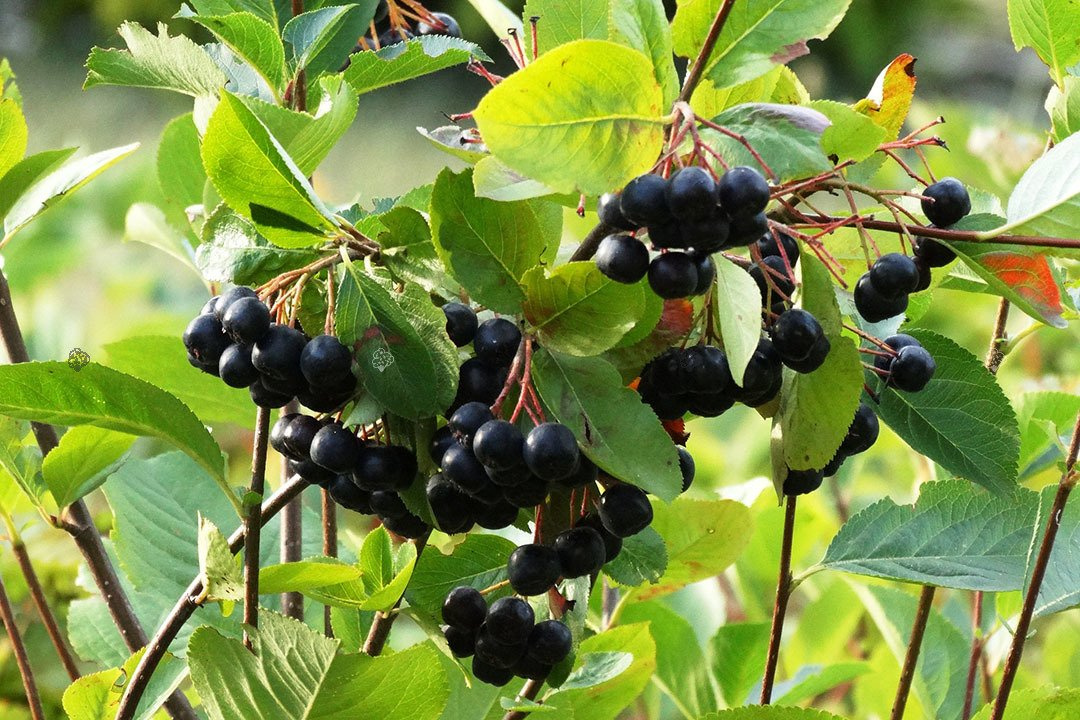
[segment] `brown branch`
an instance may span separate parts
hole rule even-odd
[[[980,237],[980,233],[975,231],[955,230],[924,226],[903,224],[893,221],[885,221],[866,218],[861,221],[865,228],[900,233],[906,232],[925,237],[954,241],[1053,248],[1080,249],[1080,239],[1076,239],[1022,235],[1000,235],[996,237],[984,239]],[[840,220],[829,216],[817,215],[806,218],[815,224],[827,224],[836,222]]]
[[[121,701],[115,720],[131,720],[153,672],[186,622],[200,606],[204,587],[201,577],[197,576],[189,585],[157,630],[153,638],[147,646],[146,651],[132,674]],[[309,484],[298,476],[285,483],[261,506],[260,521],[264,524],[274,517],[289,501],[298,496]],[[229,539],[230,552],[237,553],[244,545],[246,533],[243,525],[233,532]]]
[[[523,700],[534,701],[544,683],[544,680],[535,680],[529,679],[523,686],[517,697],[518,702]],[[502,720],[524,720],[529,714],[527,711],[515,710],[505,714]]]
[[[934,586],[924,585],[921,591],[911,635],[904,660],[894,702],[890,716],[890,720],[901,720],[912,685],[923,638],[929,617],[933,599],[936,590]]]
[[[715,47],[716,43],[734,4],[734,0],[724,0],[710,28],[699,53],[688,70],[683,86],[678,98],[679,101],[688,102],[697,86]]]
[[[35,680],[26,652],[3,581],[0,578],[0,616],[9,638],[26,694],[27,702],[33,720],[45,720],[45,717]]]
[[[243,524],[245,529],[244,550],[244,602],[243,621],[245,625],[253,628],[258,626],[260,547],[262,520],[262,498],[265,488],[265,472],[267,456],[268,435],[271,410],[264,407],[258,407],[253,443],[252,472],[248,498],[245,502],[251,501]],[[244,644],[250,650],[252,646],[251,638],[245,628],[244,637]]]
[[[1002,720],[1020,662],[1041,586],[1048,565],[1067,500],[1077,480],[1074,470],[1080,448],[1080,418],[1079,416],[1073,430],[1064,472],[1059,483],[1049,514],[1045,531],[1039,549],[1020,615],[1017,622],[1010,650],[1004,665],[1003,674],[991,715],[991,720]]]
[[[985,361],[985,366],[992,375],[996,374],[1005,356],[1004,345],[1006,337],[1006,325],[1010,308],[1010,302],[1003,297],[1000,302],[994,330]]]
[[[45,626],[47,632],[65,670],[72,681],[77,680],[81,675],[73,655],[66,641],[46,598],[38,576],[32,564],[25,545],[20,537],[12,537],[12,549],[28,587],[33,602]]]
[[[397,600],[390,611],[381,611],[377,612],[364,643],[362,649],[364,653],[372,657],[380,655],[390,634],[394,622],[399,614],[398,609],[403,598],[403,594]],[[429,535],[429,533],[415,540],[416,554],[418,560],[426,545]]]
[[[336,504],[327,490],[323,488],[321,495],[322,532],[323,554],[328,557],[338,557],[338,542],[336,508]],[[324,608],[324,632],[327,637],[333,637],[332,618],[331,606],[327,605]]]
[[[791,565],[792,545],[796,512],[796,495],[787,495],[786,502],[780,561],[776,595],[772,618],[766,664],[760,697],[760,704],[765,705],[770,703],[775,679],[785,616],[791,589]]]
[[[570,262],[588,260],[594,256],[601,241],[610,234],[616,231],[616,229],[599,222],[586,236],[578,247],[570,257]]]

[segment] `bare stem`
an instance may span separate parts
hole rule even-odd
[[[683,102],[688,102],[697,86],[715,47],[716,43],[734,4],[734,0],[724,0],[715,17],[699,53],[688,70],[683,86],[678,99]]]
[[[890,720],[899,720],[903,718],[905,706],[910,693],[923,638],[929,617],[933,599],[936,590],[934,586],[924,585],[921,591],[911,635],[904,660],[894,702],[890,716]]]
[[[265,488],[265,471],[266,467],[270,409],[259,406],[257,414],[253,444],[252,470],[249,496],[250,504],[243,523],[245,528],[244,553],[244,604],[243,621],[246,626],[257,627],[258,623],[260,547],[262,520],[262,498]],[[252,650],[251,638],[245,629],[244,645]]]
[[[300,498],[296,498],[285,505],[282,511],[280,553],[280,559],[283,564],[302,560],[302,541],[303,533],[302,512],[303,506]],[[296,592],[282,593],[281,600],[282,614],[302,621],[304,613],[304,601],[302,593]],[[281,468],[281,483],[288,482],[288,460],[282,457]],[[295,399],[283,409],[284,413],[295,412],[299,409]]]
[[[372,657],[376,657],[381,654],[389,637],[393,624],[399,614],[398,609],[404,596],[400,596],[390,611],[378,611],[370,628],[362,649],[364,653]],[[428,534],[414,540],[418,559],[426,546]]]
[[[1056,492],[1025,596],[1023,606],[1015,628],[1012,644],[1004,665],[1003,674],[991,715],[991,720],[1002,720],[1020,662],[1042,583],[1068,498],[1077,480],[1074,470],[1080,448],[1080,416],[1074,427],[1064,470]]]
[[[985,365],[992,375],[996,374],[1005,356],[1006,325],[1010,308],[1010,302],[1003,297],[1000,302],[994,330],[985,361]]]
[[[961,716],[962,720],[970,719],[974,698],[975,682],[982,653],[982,640],[980,633],[983,599],[983,591],[977,591],[973,594],[972,603],[972,643],[970,652],[968,673],[966,681],[965,699]]]
[[[911,233],[921,236],[954,241],[1026,246],[1035,247],[1076,249],[1080,247],[1080,239],[1005,234],[990,238],[982,238],[980,233],[975,231],[954,230],[916,225],[908,225],[892,221],[886,221],[866,218],[861,221],[864,228],[897,233]],[[819,215],[806,218],[815,225],[837,222],[838,218]]]
[[[53,613],[49,606],[39,579],[33,567],[25,545],[18,536],[12,536],[12,549],[28,587],[31,597],[63,666],[69,677],[73,681],[79,678],[81,674]]]
[[[200,599],[204,588],[201,578],[196,575],[160,626],[147,646],[146,651],[132,674],[121,701],[115,720],[130,720],[134,717],[137,706],[155,669],[186,622],[201,605]],[[279,512],[309,484],[301,478],[296,476],[282,486],[263,504],[259,519],[264,525]],[[229,538],[230,552],[237,553],[244,546],[246,534],[244,525],[240,525]]]
[[[791,563],[792,547],[796,510],[796,495],[787,495],[786,502],[777,589],[772,618],[766,663],[759,704],[766,705],[770,703],[775,679],[786,610],[791,590]]]
[[[14,614],[1,578],[0,581],[0,614],[14,654],[26,694],[27,701],[33,720],[46,720],[41,703],[32,669],[30,665],[22,639],[15,621]]]
[[[337,557],[338,551],[336,504],[327,490],[323,489],[321,493],[322,528],[323,554],[328,557]],[[324,632],[327,637],[333,637],[331,614],[331,607],[327,604],[324,608]]]
[[[601,241],[610,234],[616,231],[616,229],[599,222],[586,236],[570,258],[570,262],[588,260],[594,256]]]
[[[521,691],[517,697],[518,702],[525,700],[534,701],[544,683],[544,680],[533,680],[529,679],[523,686]],[[530,714],[525,711],[518,710],[508,712],[503,718],[503,720],[523,720]]]

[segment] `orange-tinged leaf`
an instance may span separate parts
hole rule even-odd
[[[855,109],[873,119],[875,123],[888,131],[886,136],[887,140],[896,139],[909,112],[917,81],[914,69],[916,58],[905,53],[893,60],[878,77],[868,96],[855,104]]]
[[[1064,327],[1066,323],[1062,316],[1064,310],[1060,288],[1047,259],[1041,255],[1002,250],[987,250],[975,243],[953,243],[954,247],[965,256],[971,266],[978,266],[1014,293],[1018,297],[1005,296],[1012,300],[1019,300],[1022,309],[1029,313],[1034,311],[1043,322],[1055,327]],[[987,280],[993,284],[983,273],[979,273]]]

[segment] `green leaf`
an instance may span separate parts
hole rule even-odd
[[[468,0],[469,3],[483,19],[495,35],[500,38],[509,38],[509,29],[517,32],[520,37],[524,37],[523,25],[520,16],[511,10],[500,0]]]
[[[215,524],[200,514],[198,525],[198,545],[199,569],[207,599],[223,603],[223,614],[228,615],[227,608],[231,608],[231,602],[243,602],[245,594],[243,572],[239,557],[235,557],[229,547],[228,541]]]
[[[752,701],[747,698],[755,683],[760,681],[764,672],[770,627],[767,622],[755,623],[729,623],[720,627],[710,641],[710,648],[712,652],[712,669],[727,705],[733,706]]]
[[[535,329],[542,345],[555,351],[582,356],[596,355],[613,346],[640,320],[645,307],[645,283],[626,284],[615,282],[602,274],[593,261],[569,263],[558,267],[549,274],[540,266],[523,275],[522,282],[526,298],[522,308],[525,318]]]
[[[473,173],[474,187],[476,196],[504,202],[551,196],[554,192],[544,184],[520,174],[494,156],[487,155],[477,160]]]
[[[523,18],[539,17],[538,27],[543,29],[537,33],[539,53],[545,53],[559,46],[576,40],[585,39],[609,40],[609,7],[612,0],[527,0],[522,11]]]
[[[714,257],[717,278],[714,298],[720,329],[732,376],[737,384],[741,385],[746,367],[757,347],[761,335],[760,292],[756,283],[747,271],[719,255]]]
[[[282,36],[290,57],[290,66],[294,72],[303,69],[312,77],[326,71],[334,71],[340,68],[355,45],[357,38],[364,35],[377,7],[377,0],[362,0],[358,4],[334,5],[299,14],[288,21],[283,29]]]
[[[251,629],[252,651],[248,651],[239,641],[226,638],[209,628],[199,628],[192,637],[189,655],[192,678],[211,720],[233,720],[237,718],[289,718],[293,720],[342,720],[349,717],[403,717],[405,712],[418,720],[436,720],[449,693],[447,677],[439,664],[437,652],[431,645],[420,645],[380,658],[338,653],[338,640],[327,638],[299,622],[273,613],[263,612],[257,629]]]
[[[434,548],[429,548],[419,557],[405,596],[411,607],[417,611],[434,618],[440,617],[442,603],[449,591],[458,586],[470,586],[481,590],[506,579],[506,561],[516,545],[507,539],[492,535],[467,534],[462,543],[453,548],[452,554],[444,555]],[[508,593],[502,589],[488,595],[489,602]]]
[[[43,478],[59,507],[65,507],[88,494],[101,485],[123,459],[134,440],[132,435],[87,425],[73,428],[63,435],[58,446],[45,457],[41,469]]]
[[[1065,76],[1063,88],[1052,87],[1046,101],[1046,108],[1051,120],[1052,128],[1051,137],[1058,144],[1070,135],[1080,132],[1080,77],[1072,76]]]
[[[453,401],[457,393],[459,370],[459,353],[446,332],[446,318],[441,309],[432,303],[430,295],[417,286],[406,284],[403,293],[393,293],[392,297],[420,337],[423,346],[432,359],[435,372],[435,393],[434,401],[440,409],[448,407]]]
[[[783,64],[808,53],[806,42],[811,39],[825,39],[837,25],[847,10],[850,0],[748,0],[729,15],[715,44],[704,75],[718,88],[728,87],[760,76],[778,64]],[[674,50],[679,56],[697,57],[723,0],[688,0],[680,3],[672,24]]]
[[[802,106],[767,103],[749,103],[729,108],[713,118],[713,122],[741,135],[761,156],[781,181],[813,175],[829,170],[832,166],[822,149],[822,134],[830,126],[828,118],[816,110]],[[730,165],[746,165],[760,169],[757,161],[741,142],[710,128],[703,128],[700,132],[701,139],[721,156]],[[725,169],[715,160],[709,160],[719,174]]]
[[[128,681],[145,651],[140,649],[119,667],[85,675],[73,682],[64,692],[62,701],[69,720],[108,720],[116,716],[121,698]],[[157,666],[145,689],[134,716],[135,720],[150,720],[164,702],[182,681],[186,673],[186,665],[167,652]]]
[[[0,367],[0,413],[18,418],[68,426],[87,425],[139,436],[156,437],[172,444],[189,455],[221,483],[225,482],[223,457],[220,448],[193,413],[175,397],[147,382],[92,362],[77,372],[62,362],[30,362]]]
[[[867,662],[845,662],[826,666],[816,665],[803,666],[796,674],[786,681],[777,683],[774,689],[774,701],[777,705],[792,704],[813,699],[872,670]]]
[[[225,92],[208,123],[202,148],[202,158],[209,178],[220,195],[234,210],[251,219],[262,234],[273,243],[285,247],[302,247],[314,245],[322,241],[327,231],[333,229],[330,212],[316,195],[303,174],[264,125],[239,98]]]
[[[63,162],[75,152],[75,147],[63,149],[43,151],[24,158],[11,167],[0,179],[0,218],[5,217],[15,203],[37,180]]]
[[[210,214],[202,226],[202,241],[195,253],[195,263],[205,279],[212,282],[257,286],[288,270],[303,266],[317,259],[320,255],[318,250],[311,248],[284,248],[270,243],[259,234],[254,224],[222,204]]]
[[[3,176],[6,172],[23,158],[26,149],[28,137],[28,129],[20,105],[14,98],[2,98],[0,102],[0,176]]]
[[[1066,505],[1059,519],[1060,524],[1035,606],[1035,616],[1041,616],[1063,611],[1080,605],[1080,501],[1074,496]],[[1040,494],[1039,512],[1034,522],[1035,533],[1030,545],[1026,571],[1025,592],[1030,581],[1038,551],[1041,545],[1057,487],[1046,487]]]
[[[42,462],[42,455],[36,443],[28,442],[29,428],[23,422],[7,417],[0,417],[0,475],[6,475],[10,480],[35,507],[44,508],[48,489],[40,473]],[[0,507],[9,511],[17,498],[13,496],[9,502],[4,502]]]
[[[1073,688],[1042,687],[1020,689],[1010,693],[1008,703],[1003,716],[1003,720],[1027,720],[1034,717],[1040,720],[1071,720],[1080,714],[1080,690]],[[992,717],[993,703],[986,705],[974,716],[974,720],[988,720]]]
[[[1076,228],[1080,226],[1080,133],[1067,138],[1049,150],[1031,165],[1020,179],[1009,198],[1006,215],[1008,223],[983,235],[990,237],[1006,233],[1049,236],[1069,238],[1076,237]]]
[[[87,61],[88,72],[84,88],[100,85],[118,85],[165,89],[197,97],[217,95],[226,82],[226,76],[212,59],[197,45],[186,36],[169,37],[165,24],[159,23],[157,36],[133,22],[126,22],[119,27],[118,32],[127,45],[127,50],[93,48]]]
[[[226,387],[218,378],[197,371],[186,361],[186,352],[180,338],[175,336],[136,336],[105,345],[106,356],[109,367],[139,378],[176,396],[205,424],[229,423],[247,427],[254,426],[255,409],[246,390]]]
[[[873,155],[879,144],[885,141],[887,133],[885,128],[877,124],[869,117],[857,111],[849,105],[827,100],[818,100],[810,103],[810,107],[826,116],[831,124],[821,135],[821,147],[825,154],[836,162],[853,161],[861,161]]]
[[[360,94],[399,83],[470,61],[491,61],[478,45],[459,38],[439,35],[430,35],[412,38],[404,42],[394,44],[376,51],[364,51],[350,55],[350,63],[344,74],[345,80]]]
[[[458,125],[446,125],[429,130],[418,126],[416,131],[438,149],[471,164],[476,162],[488,156],[484,145],[468,141],[477,137],[473,129],[464,130]]]
[[[248,12],[237,12],[218,16],[193,15],[189,19],[207,28],[238,57],[253,68],[277,96],[281,93],[285,79],[285,57],[283,45],[276,27]]]
[[[594,687],[617,677],[628,669],[634,661],[634,656],[626,652],[596,652],[579,655],[582,665],[575,669],[559,687],[558,692],[576,690]]]
[[[419,285],[429,292],[438,289],[444,289],[452,296],[458,294],[452,290],[459,287],[447,274],[434,245],[428,223],[420,212],[410,207],[398,206],[378,218],[386,230],[379,233],[377,239],[380,246],[382,263],[397,277]]]
[[[131,205],[124,218],[124,242],[139,242],[163,251],[196,273],[199,273],[192,258],[191,246],[182,232],[170,225],[163,211],[157,205],[139,202]]]
[[[712,117],[727,109],[744,103],[763,102],[803,105],[810,102],[809,95],[790,69],[779,64],[763,75],[737,85],[725,88],[718,88],[707,80],[699,83],[691,98],[691,107],[699,117]]]
[[[579,40],[555,48],[490,90],[474,111],[474,118],[488,149],[508,166],[562,193],[601,194],[621,185],[651,168],[663,144],[662,91],[653,76],[652,62],[638,51],[604,40]]]
[[[434,245],[447,270],[476,301],[498,312],[517,313],[525,297],[519,282],[524,273],[539,263],[552,262],[558,248],[562,224],[562,209],[549,201],[533,200],[504,203],[474,196],[471,170],[457,174],[445,169],[436,179],[431,202],[431,228]]]
[[[1067,441],[1069,430],[1080,411],[1080,397],[1062,392],[1047,392],[1025,393],[1021,398],[1017,409],[1021,438],[1019,458],[1020,477],[1024,478],[1051,466],[1056,462],[1063,461],[1065,456],[1062,437]]]
[[[156,165],[158,181],[163,194],[167,200],[174,202],[182,208],[201,204],[207,177],[201,161],[198,129],[197,129],[191,112],[177,117],[168,123],[163,131],[157,151]]]
[[[345,563],[335,558],[318,557],[301,561],[277,564],[261,568],[259,574],[259,593],[265,595],[270,595],[291,592],[300,592],[358,580],[362,573],[358,566]]]
[[[610,0],[610,39],[643,52],[651,58],[655,77],[662,89],[662,96],[665,104],[669,104],[675,100],[679,90],[679,81],[673,60],[672,38],[663,3],[659,0]]]
[[[241,12],[250,13],[276,27],[281,25],[281,21],[279,7],[282,0],[187,0],[197,14],[207,16],[225,15],[230,13]]]
[[[666,501],[672,500],[681,491],[681,475],[674,445],[651,409],[642,403],[638,394],[623,384],[615,368],[601,358],[580,358],[545,350],[533,354],[532,378],[537,391],[554,419],[568,426],[574,433],[583,452],[604,471],[616,478],[634,484]],[[634,427],[632,435],[625,432],[626,427]]]
[[[736,708],[713,713],[703,716],[698,720],[843,720],[845,719],[827,712],[810,708],[771,706],[749,706]]]
[[[834,537],[821,563],[824,568],[915,583],[976,591],[996,592],[1018,590],[1022,587],[1025,567],[1037,510],[1036,495],[1021,489],[1014,496],[1002,497],[977,491],[967,481],[949,480],[922,484],[915,506],[897,505],[886,497],[854,515]]]
[[[639,600],[645,600],[672,592],[693,582],[718,574],[734,562],[749,541],[752,523],[749,511],[745,505],[731,500],[701,500],[679,497],[669,504],[654,503],[654,517],[652,526],[663,539],[668,551],[668,562],[666,570],[658,582],[635,590],[634,597]]]
[[[96,153],[67,164],[53,171],[38,181],[15,201],[4,219],[4,244],[23,227],[42,213],[79,189],[102,172],[134,152],[138,146],[138,142]]]
[[[640,532],[624,539],[620,553],[611,561],[603,566],[603,572],[610,579],[626,587],[636,587],[647,582],[656,583],[663,575],[668,563],[667,550],[663,540],[652,527],[647,527]]]
[[[1007,6],[1010,30],[1016,51],[1030,46],[1048,67],[1051,78],[1060,86],[1068,67],[1080,61],[1080,52],[1075,23],[1075,8],[1069,0],[1008,0]]]
[[[1019,431],[1015,415],[1004,393],[979,359],[950,340],[932,332],[912,329],[907,332],[917,339],[935,359],[937,367],[934,377],[924,389],[917,393],[908,393],[889,387],[880,387],[880,403],[871,405],[882,419],[915,450],[927,456],[955,475],[969,479],[997,494],[1010,494],[1016,486]]]
[[[395,559],[390,534],[381,526],[367,534],[361,549],[360,562],[364,586],[370,596],[360,609],[386,611],[395,606],[403,595],[412,577],[417,560],[416,547],[413,543],[404,543]]]

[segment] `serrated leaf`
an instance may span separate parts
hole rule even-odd
[[[89,425],[139,436],[155,437],[170,443],[188,454],[221,483],[225,482],[223,457],[220,448],[194,414],[174,396],[142,380],[95,363],[90,363],[77,372],[62,362],[30,362],[0,367],[0,413],[13,417],[68,426]]]
[[[1016,51],[1030,46],[1049,69],[1049,73],[1054,82],[1061,86],[1067,68],[1080,61],[1080,50],[1075,23],[1075,6],[1068,0],[1008,0],[1007,6],[1010,30]]]
[[[742,268],[718,254],[714,259],[716,270],[716,283],[714,300],[722,337],[732,376],[737,384],[741,385],[747,364],[757,347],[761,335],[760,302],[760,291],[754,279]]]
[[[561,45],[580,39],[592,39],[605,40],[609,39],[609,8],[611,0],[592,1],[588,0],[527,0],[522,11],[523,18],[539,17],[538,26],[544,30],[537,33],[539,53],[545,53]]]
[[[64,692],[62,700],[64,709],[70,720],[105,720],[116,716],[122,696],[128,682],[145,651],[140,649],[119,667],[84,675],[73,682]],[[185,677],[186,665],[167,652],[157,666],[146,687],[133,717],[137,720],[150,720]]]
[[[717,39],[704,74],[716,87],[726,87],[759,77],[777,64],[783,64],[808,53],[806,42],[811,39],[823,39],[831,33],[846,12],[850,0],[750,0],[730,14]],[[675,54],[692,58],[697,56],[723,0],[689,0],[680,4],[672,24]]]
[[[126,22],[119,27],[118,32],[127,45],[127,50],[93,48],[86,63],[88,71],[84,89],[99,85],[117,85],[143,87],[169,90],[197,97],[217,95],[226,82],[226,76],[212,59],[197,45],[186,36],[169,37],[166,25],[159,22],[157,36],[133,22]]]
[[[1067,503],[1058,520],[1060,524],[1034,609],[1036,617],[1063,611],[1080,605],[1080,501],[1073,497]],[[1026,593],[1049,518],[1050,511],[1057,488],[1052,486],[1043,489],[1039,497],[1039,512],[1033,523],[1035,529],[1029,548],[1024,586]]]
[[[733,707],[747,700],[747,696],[755,682],[759,682],[764,672],[770,627],[767,622],[754,623],[729,623],[719,627],[709,643],[712,654],[712,668],[726,704]]]
[[[285,78],[285,56],[281,38],[278,33],[277,28],[266,21],[248,12],[238,12],[222,15],[192,15],[189,19],[203,26],[209,30],[238,57],[252,67],[277,95],[282,91]]]
[[[761,156],[781,181],[813,175],[833,167],[822,150],[821,139],[830,122],[825,115],[808,107],[770,103],[748,103],[730,108],[713,118],[713,122],[741,135]],[[764,173],[757,161],[739,141],[709,128],[703,128],[699,133],[703,141],[725,159],[729,166],[744,165],[754,167]],[[709,161],[719,174],[725,171],[717,159]]]
[[[26,149],[28,137],[28,128],[19,103],[14,98],[1,98],[0,103],[0,177],[23,158]]]
[[[532,200],[503,203],[475,196],[471,170],[456,174],[444,169],[436,180],[431,199],[431,228],[434,245],[447,270],[476,301],[498,312],[518,313],[525,296],[519,282],[524,273],[539,263],[550,263],[554,258],[561,234],[562,212],[560,207],[548,201]]]
[[[98,152],[62,166],[40,179],[16,200],[4,218],[4,244],[22,228],[45,211],[72,194],[98,175],[131,154],[138,148],[139,144],[135,143]]]
[[[290,65],[294,72],[303,69],[313,77],[325,71],[333,71],[341,66],[356,43],[356,39],[364,34],[376,10],[378,0],[362,0],[356,4],[336,5],[310,10],[291,18],[283,28],[282,37],[290,57]]]
[[[205,279],[212,282],[257,286],[288,270],[303,266],[317,259],[321,254],[314,248],[285,248],[269,243],[257,230],[253,223],[222,204],[210,214],[202,226],[202,241],[195,253],[195,263]]]
[[[326,233],[334,228],[330,212],[316,195],[303,174],[266,127],[237,96],[225,92],[208,123],[202,146],[202,158],[210,181],[227,204],[239,213],[251,219],[262,234],[273,243],[285,247],[302,247],[314,245],[322,241]]]
[[[48,150],[25,157],[8,170],[0,179],[0,217],[4,217],[19,198],[39,179],[67,159],[77,148],[72,147],[58,150]]]
[[[429,35],[414,38],[374,51],[363,51],[349,56],[350,63],[344,74],[345,80],[360,94],[409,80],[447,68],[473,61],[491,61],[477,44],[458,38],[440,35]]]
[[[522,277],[525,300],[522,308],[525,318],[534,328],[542,345],[555,351],[581,356],[595,355],[615,345],[641,318],[645,305],[645,285],[641,282],[633,284],[617,283],[602,274],[593,261],[563,264],[549,274],[541,267],[534,268]]]
[[[231,551],[227,540],[214,523],[199,514],[198,539],[199,569],[202,578],[207,600],[223,602],[223,609],[226,603],[244,601],[245,589],[242,569]]]
[[[1045,106],[1050,117],[1052,128],[1051,137],[1056,142],[1060,142],[1070,135],[1080,132],[1080,77],[1072,76],[1065,76],[1063,88],[1053,87],[1048,95]]]
[[[259,569],[259,594],[270,595],[289,592],[302,592],[327,586],[351,582],[360,578],[362,572],[358,566],[345,563],[335,558],[317,557],[300,561],[272,565]]]
[[[647,527],[642,531],[624,539],[620,553],[603,567],[604,574],[613,581],[627,587],[636,587],[647,582],[656,584],[662,576],[668,564],[667,550],[663,540],[652,527]]]
[[[168,123],[163,131],[157,151],[156,165],[158,181],[165,198],[183,208],[201,203],[207,177],[201,161],[199,133],[195,125],[192,112],[174,118]]]
[[[950,480],[922,484],[915,506],[897,505],[886,497],[854,515],[834,537],[821,563],[824,568],[915,583],[976,591],[1001,592],[1021,589],[1037,508],[1037,496],[1029,491],[1019,489],[1014,496],[1003,497],[977,491],[966,481]]]
[[[537,391],[554,419],[568,426],[574,433],[583,452],[600,468],[614,477],[636,485],[666,501],[672,500],[681,490],[681,475],[674,445],[651,409],[642,403],[639,395],[624,385],[614,367],[601,358],[580,358],[545,350],[533,354],[532,378]],[[633,434],[626,434],[625,427],[636,428]]]
[[[41,469],[43,478],[58,506],[63,508],[88,494],[101,485],[122,460],[135,439],[132,435],[87,425],[74,427],[63,435],[58,446],[45,457]]]
[[[486,155],[476,162],[473,174],[474,187],[476,196],[505,202],[545,197],[553,194],[553,190],[542,183],[518,173],[494,156]]]
[[[779,705],[791,705],[815,698],[843,684],[848,683],[860,676],[871,672],[871,666],[866,662],[845,662],[826,666],[818,665],[807,665],[800,668],[796,674],[787,680],[775,684],[773,702]]]
[[[236,12],[244,12],[252,14],[276,27],[281,24],[279,6],[282,0],[187,0],[196,14],[208,16],[223,15]]]
[[[855,104],[855,109],[871,118],[875,123],[886,130],[885,140],[890,141],[896,138],[908,114],[914,94],[916,83],[914,68],[916,58],[906,53],[898,56],[879,74],[867,97]]]
[[[622,185],[631,178],[650,169],[663,143],[662,92],[653,75],[652,62],[638,51],[604,40],[577,40],[551,50],[489,91],[474,111],[474,119],[489,150],[510,167],[562,193],[600,194]],[[577,150],[567,155],[568,146]]]
[[[873,121],[870,117],[858,112],[849,105],[827,100],[818,100],[811,103],[810,107],[826,116],[831,124],[821,135],[821,146],[825,154],[836,162],[853,161],[861,161],[871,156],[886,138],[887,130]]]
[[[1071,136],[1054,146],[1032,164],[1020,179],[1009,198],[1006,215],[1008,223],[984,235],[990,237],[1006,233],[1037,235],[1068,238],[1077,238],[1080,225],[1080,133]]]
[[[463,542],[453,549],[452,554],[445,555],[431,547],[419,557],[405,596],[411,607],[417,611],[433,618],[439,618],[443,601],[450,590],[461,585],[484,589],[506,579],[506,561],[516,545],[507,539],[492,535],[467,534]],[[508,593],[506,589],[491,592],[487,597],[489,602]]]
[[[28,441],[29,429],[25,423],[10,417],[0,417],[0,474],[7,476],[13,486],[17,488],[35,507],[44,508],[47,496],[48,488],[41,476],[42,454],[36,444]],[[12,506],[17,499],[17,492],[11,489],[11,500],[0,506],[10,512]],[[8,500],[7,493],[4,500]]]
[[[1011,693],[1002,720],[1026,720],[1037,717],[1041,720],[1070,720],[1080,714],[1080,690],[1073,688],[1044,687],[1019,689]],[[993,703],[988,703],[974,716],[974,720],[988,720],[992,719]]]
[[[655,77],[662,89],[664,103],[672,103],[679,92],[679,80],[673,60],[672,36],[663,3],[659,0],[610,0],[609,23],[610,39],[645,53],[652,59]]]
[[[1024,393],[1016,407],[1021,435],[1019,458],[1020,475],[1022,479],[1063,460],[1065,455],[1062,437],[1067,435],[1080,410],[1080,397],[1062,392],[1045,392]]]
[[[1004,393],[979,359],[947,338],[925,330],[912,329],[906,331],[916,338],[935,359],[937,367],[934,377],[921,392],[909,393],[886,387],[880,387],[880,404],[871,404],[877,414],[916,451],[922,453],[955,475],[974,481],[996,494],[1011,494],[1016,487],[1019,432],[1015,415]]]
[[[452,296],[457,296],[458,285],[448,276],[435,247],[427,221],[420,212],[410,207],[398,206],[378,217],[385,230],[378,233],[377,240],[381,249],[381,258],[386,267],[397,277],[410,282],[416,283],[428,291],[441,290]]]

